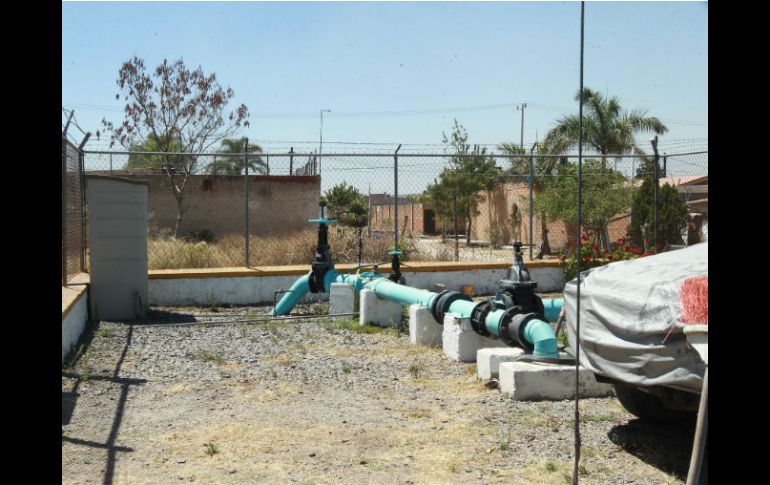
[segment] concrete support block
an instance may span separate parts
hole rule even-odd
[[[442,345],[442,339],[443,327],[435,320],[428,307],[417,304],[412,304],[409,308],[409,326],[410,340],[412,344],[419,344],[432,347],[438,347]]]
[[[477,355],[477,374],[478,378],[487,380],[494,378],[498,378],[499,372],[499,367],[502,362],[510,362],[515,361],[524,354],[524,350],[517,347],[511,347],[499,348],[483,348],[478,350]]]
[[[331,286],[329,299],[330,305],[330,314],[349,313],[353,313],[355,310],[354,297],[354,292],[350,285],[345,283],[332,283]]]
[[[359,320],[361,325],[374,324],[381,327],[398,326],[401,320],[403,310],[400,304],[381,299],[372,291],[364,288],[360,293],[360,316]]]
[[[571,366],[553,364],[521,362],[502,362],[499,367],[499,381],[501,392],[515,400],[530,401],[574,399],[575,387],[575,367]],[[597,382],[593,373],[586,369],[581,367],[579,373],[581,397],[604,397],[613,395],[612,385]]]
[[[464,318],[451,314],[446,314],[444,320],[442,338],[443,351],[446,356],[453,360],[461,362],[476,362],[477,352],[480,348],[492,347],[509,347],[503,342],[496,339],[491,339],[478,334],[471,328],[470,318]]]

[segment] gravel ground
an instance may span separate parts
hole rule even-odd
[[[181,483],[214,484],[494,484],[571,484],[574,402],[513,402],[475,376],[475,365],[450,362],[439,349],[412,346],[403,331],[358,326],[356,321],[322,319],[205,325],[201,321],[219,322],[258,318],[267,308],[157,309],[147,321],[128,323],[100,322],[62,372],[62,476],[65,484],[158,484]],[[614,399],[581,399],[581,484],[681,484],[686,476],[693,428],[641,424]],[[316,304],[300,311],[317,312],[324,306]],[[174,320],[182,325],[160,323]]]

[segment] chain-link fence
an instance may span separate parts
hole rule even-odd
[[[307,221],[319,216],[319,199],[328,199],[330,214],[339,220],[330,233],[334,261],[372,263],[387,260],[398,229],[398,243],[408,261],[511,261],[512,241],[522,241],[533,257],[549,257],[568,245],[575,235],[577,156],[520,155],[513,157],[495,154],[459,159],[451,154],[397,153],[355,153],[337,154],[293,153],[249,154],[235,153],[177,154],[144,152],[85,151],[85,171],[144,179],[149,182],[149,265],[150,269],[309,264],[315,253],[316,227]],[[693,242],[707,238],[707,197],[708,151],[661,155],[656,166],[653,156],[584,155],[584,221],[600,221],[608,243],[629,233],[632,205],[645,180],[659,179],[658,187],[672,185],[692,214],[701,214],[699,225],[681,224],[681,241],[667,240],[668,244]],[[653,214],[657,197],[659,210],[669,190],[660,189],[648,205]],[[667,214],[659,213],[659,225],[669,223]],[[652,222],[644,230],[654,234],[656,226]]]
[[[85,199],[83,161],[82,154],[77,147],[63,135],[62,140],[62,253],[62,284],[66,286],[72,277],[85,270],[86,266],[85,243],[85,216],[84,209]]]

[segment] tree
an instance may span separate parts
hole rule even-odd
[[[329,217],[336,219],[340,224],[359,228],[368,225],[368,211],[364,197],[359,190],[345,182],[343,182],[332,187],[325,192],[324,199],[327,200]]]
[[[635,143],[634,135],[641,132],[653,132],[657,134],[664,134],[669,130],[657,117],[646,117],[646,112],[639,110],[626,111],[621,108],[620,99],[614,96],[607,99],[601,93],[585,87],[583,91],[584,108],[583,121],[584,143],[593,148],[603,155],[602,163],[605,167],[607,156],[631,153],[645,154]],[[576,114],[561,118],[549,132],[547,139],[551,145],[559,145],[573,149],[579,143],[579,118]],[[574,99],[580,100],[580,91]]]
[[[633,189],[623,174],[607,167],[597,160],[585,160],[583,164],[582,213],[582,228],[589,231],[594,231],[598,242],[603,242],[604,249],[610,249],[606,236],[610,220],[629,207],[633,196]],[[535,208],[538,212],[544,211],[556,218],[569,223],[577,220],[578,174],[577,164],[571,163],[557,166],[555,176],[544,183],[544,190],[535,201]]]
[[[269,167],[265,161],[258,155],[249,155],[244,157],[243,153],[253,153],[258,154],[262,153],[262,148],[258,145],[248,145],[248,152],[246,147],[248,140],[247,136],[239,139],[232,139],[228,138],[221,140],[221,146],[220,151],[224,153],[231,154],[217,159],[208,165],[206,168],[207,173],[214,175],[240,175],[245,173],[245,168],[248,166],[250,174],[265,174],[269,175]]]
[[[659,190],[659,217],[657,233],[658,237],[655,245],[683,244],[682,233],[687,224],[689,216],[681,196],[675,187],[665,183]],[[628,234],[632,242],[639,246],[646,245],[642,233],[642,225],[647,224],[647,239],[652,241],[654,230],[654,183],[652,177],[648,176],[644,181],[634,197],[631,212],[631,219],[628,229]]]
[[[501,171],[497,168],[494,158],[486,156],[486,149],[482,148],[477,145],[471,146],[467,143],[468,137],[467,132],[455,118],[451,134],[442,133],[443,143],[449,146],[454,152],[449,161],[449,167],[444,169],[440,175],[438,182],[429,186],[425,193],[429,196],[438,217],[444,221],[453,219],[453,205],[456,200],[458,218],[462,218],[466,223],[466,244],[470,244],[472,224],[472,217],[478,213],[477,208],[482,196],[479,192],[491,190],[501,175]]]
[[[542,155],[556,155],[566,151],[566,147],[558,144],[558,139],[552,138],[541,143],[536,143],[535,149],[538,156],[532,157],[532,175],[533,193],[537,196],[543,192],[546,184],[551,178],[556,168],[562,161],[556,157],[546,157]],[[525,149],[512,143],[503,143],[497,147],[504,155],[510,156],[511,165],[506,172],[512,182],[529,183],[530,171],[530,157],[526,155]],[[547,214],[544,210],[540,212],[542,250],[539,257],[545,254],[551,254],[550,245],[548,240],[547,219]]]
[[[167,169],[166,155],[140,153],[143,152],[158,152],[162,151],[162,145],[151,132],[147,139],[140,143],[134,143],[130,145],[128,160],[124,168],[125,170],[138,169],[149,169],[162,170]],[[183,166],[185,162],[185,155],[171,155],[167,157],[172,167]],[[181,151],[181,146],[178,140],[172,139],[169,145],[171,151],[177,152]]]
[[[152,139],[160,152],[202,153],[219,141],[230,136],[239,128],[248,126],[248,108],[242,104],[233,111],[226,112],[226,107],[235,94],[231,88],[223,89],[217,81],[215,74],[206,75],[200,67],[190,71],[181,59],[171,62],[166,59],[152,71],[147,71],[143,59],[135,56],[123,64],[119,70],[117,82],[120,91],[115,98],[125,101],[123,122],[117,125],[103,118],[102,123],[111,136],[111,148],[116,142],[127,149]],[[187,182],[196,169],[197,156],[161,155],[168,186],[177,202],[177,217],[173,236],[178,235],[185,208],[183,203]]]

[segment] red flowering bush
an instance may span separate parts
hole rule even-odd
[[[610,252],[606,250],[600,250],[598,245],[592,242],[595,238],[595,231],[586,231],[581,237],[581,244],[578,252],[573,241],[568,241],[567,246],[560,256],[560,263],[564,267],[566,279],[571,281],[577,274],[577,260],[581,257],[580,271],[606,264],[610,262],[628,260],[656,254],[662,247],[645,250],[631,244],[628,238],[622,238],[617,240],[612,244],[613,250]]]

